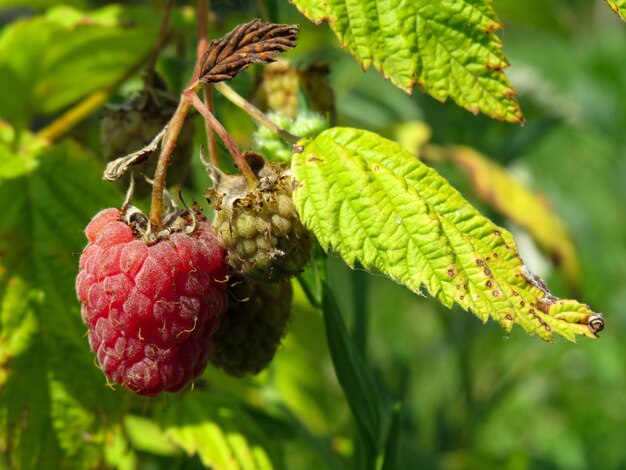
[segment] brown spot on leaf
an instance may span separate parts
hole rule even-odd
[[[520,301],[520,303],[521,307],[525,307],[525,305],[526,305],[524,301]]]
[[[494,235],[499,236],[501,236],[501,232],[499,230],[495,230],[494,233]]]
[[[491,276],[492,272],[491,271],[487,266],[484,270],[485,275],[487,276]]]
[[[486,286],[490,288],[491,286],[492,288],[492,283],[489,279],[487,282],[486,280]]]
[[[497,290],[493,290],[495,291],[492,291],[492,295],[493,297],[497,297],[499,296],[499,292]]]
[[[482,267],[484,265],[484,261],[480,259],[476,259],[476,262],[478,266]]]
[[[537,305],[537,309],[544,313],[545,314],[547,314],[549,309],[550,303],[548,302],[539,302]]]
[[[450,277],[453,277],[455,274],[455,272],[453,268],[449,268],[447,272]]]

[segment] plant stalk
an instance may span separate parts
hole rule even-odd
[[[258,183],[258,179],[254,174],[231,136],[213,114],[194,92],[188,89],[184,94],[191,102],[191,103],[204,118],[220,137],[228,149],[234,160],[236,165],[244,176],[250,188],[256,187]]]
[[[208,20],[209,0],[197,0],[196,12],[198,24],[197,35],[197,48],[196,61],[198,65],[208,46]],[[213,166],[218,167],[217,154],[215,132],[206,120],[205,123],[205,129],[207,140],[210,161]],[[214,105],[211,84],[205,84],[203,87],[204,101],[210,112],[213,113]]]
[[[162,228],[163,208],[163,193],[165,188],[167,168],[169,163],[170,157],[173,151],[191,106],[190,100],[183,94],[178,106],[174,114],[168,123],[166,131],[161,145],[161,149],[154,178],[150,214],[150,225],[158,232]]]
[[[275,132],[287,141],[294,144],[300,140],[301,138],[290,133],[276,124],[264,113],[245,99],[224,82],[215,83],[215,89],[218,91],[230,101],[248,114],[254,119]]]
[[[169,26],[169,22],[174,4],[176,0],[167,0],[164,10],[161,26],[157,39],[147,64],[146,69],[147,73],[145,82],[147,86],[153,86],[155,79],[155,68],[159,53],[167,38]]]

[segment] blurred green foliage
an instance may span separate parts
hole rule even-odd
[[[459,309],[448,310],[378,275],[364,278],[331,255],[327,279],[381,398],[381,430],[376,445],[388,468],[497,469],[618,469],[626,467],[626,347],[620,336],[626,332],[626,136],[626,26],[601,2],[557,0],[495,0],[494,5],[506,28],[500,33],[511,68],[506,71],[517,91],[527,124],[523,127],[474,116],[450,103],[442,104],[418,92],[410,98],[371,70],[364,74],[349,53],[340,49],[328,26],[315,27],[285,1],[266,1],[274,20],[301,23],[300,46],[287,56],[299,66],[321,61],[330,63],[339,124],[369,129],[393,139],[398,124],[421,119],[432,128],[434,144],[471,146],[508,169],[529,187],[543,194],[568,227],[582,265],[581,292],[570,293],[559,269],[536,248],[530,237],[476,198],[468,177],[449,164],[436,167],[479,209],[518,235],[524,260],[562,296],[573,295],[605,314],[607,327],[599,340],[546,344],[515,329],[509,338],[493,322],[486,326]],[[358,431],[333,366],[320,310],[311,306],[302,290],[296,292],[293,325],[270,369],[254,379],[235,380],[210,367],[191,394],[138,400],[123,390],[111,391],[92,361],[72,286],[83,242],[81,230],[98,208],[121,204],[123,196],[98,178],[101,170],[98,110],[53,146],[32,137],[78,101],[110,85],[145,59],[158,29],[160,10],[151,2],[136,2],[122,7],[92,0],[0,2],[0,297],[0,468],[202,468],[206,462],[239,462],[243,468],[265,468],[269,463],[284,468],[347,468],[364,465]],[[171,88],[179,91],[191,74],[195,51],[194,8],[182,3],[173,16],[174,31],[156,66]],[[217,36],[258,14],[255,2],[215,1],[211,35]],[[216,112],[242,147],[251,146],[255,126],[246,115],[216,95]],[[209,179],[196,158],[186,194],[200,201]],[[242,95],[251,97],[258,68],[249,70],[233,84]],[[134,74],[111,99],[118,102],[141,85],[141,74]]]

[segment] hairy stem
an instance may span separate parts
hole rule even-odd
[[[205,120],[205,124],[207,136],[209,153],[210,160],[213,165],[217,167],[218,166],[217,151],[215,133],[212,127]],[[214,102],[212,90],[212,86],[209,84],[205,84],[203,88],[204,99],[208,109],[212,114],[214,109]]]
[[[203,116],[206,121],[215,131],[220,137],[226,146],[233,158],[237,166],[246,179],[249,187],[253,188],[257,186],[258,180],[254,174],[231,136],[213,114],[196,94],[189,90],[183,93],[191,102],[198,112]]]
[[[293,135],[273,122],[267,115],[253,105],[240,95],[233,89],[225,83],[215,83],[215,89],[218,91],[230,101],[248,114],[254,119],[275,132],[288,142],[295,143],[300,140],[300,137]]]
[[[165,188],[167,168],[170,157],[173,151],[191,106],[190,100],[184,95],[183,95],[174,114],[168,123],[166,131],[163,139],[160,153],[154,178],[150,214],[150,224],[157,232],[162,228],[163,206],[163,193]]]
[[[197,0],[197,9],[196,7],[198,25],[197,34],[197,47],[196,62],[199,63],[208,46],[208,20],[209,0]],[[206,120],[205,122],[205,128],[207,139],[210,161],[213,166],[218,167],[215,132]],[[213,113],[214,105],[213,101],[212,88],[210,84],[203,85],[204,102],[211,113]]]
[[[159,53],[167,38],[171,14],[175,1],[173,0],[167,0],[164,10],[160,31],[146,67],[147,74],[145,82],[147,86],[153,86],[155,79],[155,68]]]

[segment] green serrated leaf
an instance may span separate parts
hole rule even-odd
[[[529,271],[519,256],[516,244],[510,233],[494,224],[475,209],[441,176],[399,145],[370,132],[347,128],[331,128],[312,140],[303,140],[296,147],[299,151],[293,155],[292,172],[296,186],[294,197],[298,211],[304,222],[315,234],[323,248],[336,250],[351,267],[358,259],[366,269],[377,270],[417,292],[424,288],[448,307],[455,303],[474,313],[485,322],[490,318],[496,319],[509,333],[514,323],[550,342],[555,332],[573,340],[576,334],[593,337],[602,325],[601,317],[586,306],[575,301],[558,299],[550,293],[542,280]]]
[[[27,143],[28,136],[23,136],[23,149],[29,149],[32,153],[11,155],[6,147],[0,154],[0,169],[11,168],[16,160],[28,159],[35,163],[18,171],[0,173],[0,204],[7,208],[0,222],[0,251],[3,255],[0,279],[0,335],[2,372],[0,376],[0,446],[7,451],[15,468],[60,468],[62,461],[71,461],[84,468],[94,467],[101,459],[102,447],[107,431],[117,420],[122,397],[108,388],[101,372],[94,366],[74,290],[74,280],[77,272],[78,256],[84,245],[83,229],[91,215],[118,197],[116,191],[100,182],[101,167],[78,146],[69,142],[53,147]],[[51,449],[60,449],[61,453],[50,454]]]
[[[526,230],[536,241],[541,249],[558,263],[569,285],[573,290],[578,289],[580,280],[580,268],[576,251],[567,228],[554,212],[543,196],[532,191],[497,163],[468,147],[452,147],[443,153],[449,160],[467,173],[478,196],[496,210]]]
[[[248,413],[235,401],[214,393],[195,392],[188,395],[157,416],[158,421],[166,437],[179,446],[189,455],[197,454],[205,466],[222,470],[263,470],[283,467],[282,456],[279,449],[267,438]]]
[[[408,2],[393,0],[334,0],[291,0],[309,19],[317,23],[328,22],[342,44],[346,45],[365,70],[372,64],[395,85],[409,93],[417,85],[438,100],[443,101],[450,97],[458,104],[474,113],[482,112],[494,118],[516,123],[523,120],[519,107],[514,98],[515,92],[502,70],[509,65],[501,50],[502,43],[493,32],[502,28],[488,0],[416,0]]]
[[[114,6],[88,14],[64,6],[63,10],[55,9],[47,16],[40,16],[15,22],[3,30],[0,36],[0,86],[11,93],[0,93],[0,117],[9,120],[18,129],[27,128],[34,116],[57,112],[92,92],[112,84],[147,55],[156,35],[158,24],[151,28],[129,28],[116,24],[111,24],[115,15]]]
[[[611,9],[617,14],[625,21],[626,21],[626,0],[604,0]]]

